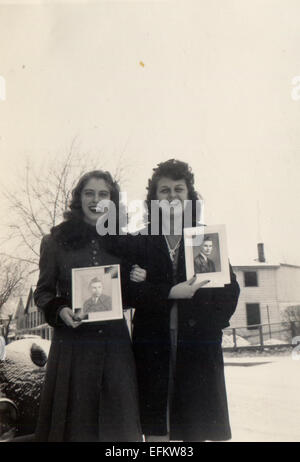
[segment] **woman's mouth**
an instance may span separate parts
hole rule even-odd
[[[182,205],[180,200],[176,199],[171,201],[170,202],[170,206],[175,207],[180,206]]]

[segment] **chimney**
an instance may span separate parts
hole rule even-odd
[[[257,244],[258,252],[258,261],[261,262],[265,262],[266,260],[265,261],[264,249],[264,245],[263,243],[259,243]]]

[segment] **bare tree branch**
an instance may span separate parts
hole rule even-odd
[[[45,234],[49,233],[50,229],[61,221],[70,201],[72,192],[80,177],[88,171],[104,168],[106,170],[103,165],[99,165],[98,159],[104,159],[103,153],[98,153],[94,158],[88,153],[79,152],[77,141],[74,137],[66,154],[57,158],[50,158],[47,164],[32,166],[31,162],[27,161],[25,174],[18,182],[17,188],[7,187],[2,193],[10,210],[8,222],[6,226],[8,234],[7,239],[2,241],[1,247],[5,246],[5,255],[11,255],[14,260],[31,264],[34,272],[38,266],[40,241]],[[116,181],[124,181],[129,168],[125,158],[126,145],[115,161],[116,167],[111,173]],[[12,250],[13,244],[16,247]]]
[[[0,260],[0,316],[4,306],[8,300],[15,292],[21,288],[23,282],[25,271],[25,267],[20,265],[20,263],[13,263],[8,259],[2,256]]]

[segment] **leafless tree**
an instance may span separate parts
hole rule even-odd
[[[24,264],[13,262],[6,258],[1,256],[0,263],[0,322],[3,328],[3,332],[6,343],[7,341],[11,323],[14,313],[14,309],[15,307],[8,303],[12,296],[17,295],[22,288],[26,271]]]
[[[282,315],[283,324],[286,328],[289,335],[288,336],[290,339],[296,336],[300,335],[300,306],[299,304],[297,305],[292,305],[287,307],[283,310]]]
[[[10,212],[7,226],[9,231],[5,242],[9,241],[9,246],[15,250],[4,253],[12,259],[29,264],[30,272],[35,272],[38,267],[40,242],[43,236],[49,233],[50,229],[61,221],[70,201],[72,191],[78,180],[83,173],[95,169],[105,168],[103,160],[99,163],[99,158],[103,159],[104,155],[93,156],[79,151],[76,141],[74,139],[67,153],[60,158],[51,158],[45,166],[34,166],[27,162],[25,174],[20,180],[17,188],[11,189],[6,188],[3,193],[9,207]],[[116,169],[112,173],[117,182],[124,181],[129,167],[124,160],[124,152],[117,159]]]

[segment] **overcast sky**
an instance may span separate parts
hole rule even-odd
[[[30,4],[5,5],[0,1],[0,75],[6,80],[6,101],[0,101],[0,127],[1,183],[13,182],[28,156],[37,164],[66,151],[75,136],[83,152],[103,152],[108,169],[112,168],[119,152],[123,152],[131,167],[126,188],[131,199],[144,198],[147,181],[154,166],[160,161],[176,158],[189,162],[195,174],[197,188],[205,200],[205,219],[208,224],[226,223],[231,261],[238,264],[256,257],[256,243],[261,239],[265,244],[267,260],[300,264],[299,211],[300,187],[300,102],[291,99],[292,78],[300,73],[300,0],[198,0],[193,1],[85,2],[37,2]],[[6,214],[5,206],[1,204],[1,213]]]

